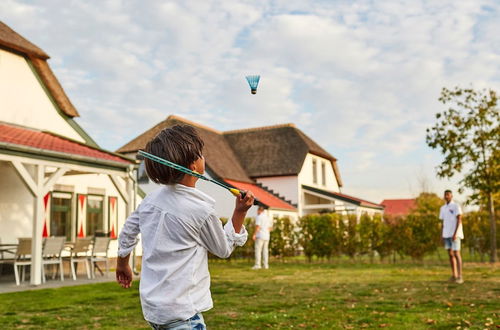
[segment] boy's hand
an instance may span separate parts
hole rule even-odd
[[[122,265],[118,264],[116,270],[116,279],[119,284],[124,288],[129,288],[131,287],[132,279],[132,271],[129,265],[128,264]]]
[[[254,196],[252,192],[250,191],[245,191],[245,195],[243,198],[241,194],[236,197],[236,203],[235,210],[241,212],[247,212],[249,208],[253,205],[254,200]]]

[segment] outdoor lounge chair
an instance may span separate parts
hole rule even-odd
[[[44,284],[46,282],[45,269],[45,265],[59,265],[59,268],[61,281],[65,281],[64,280],[63,264],[62,253],[66,239],[64,236],[59,237],[50,237],[46,238],[43,245],[42,254],[42,280]],[[55,274],[54,272],[53,278],[55,278]]]
[[[87,274],[87,278],[90,279],[91,275],[89,259],[89,255],[87,254],[91,251],[92,238],[78,238],[75,243],[71,250],[71,254],[69,258],[73,280],[76,280],[76,269],[75,264],[80,262],[84,262],[86,267]]]
[[[95,237],[93,244],[91,255],[89,258],[91,266],[91,270],[92,278],[95,278],[95,268],[98,268],[102,275],[104,275],[98,267],[96,263],[101,261],[106,263],[106,277],[109,272],[109,265],[108,250],[110,241],[110,237]]]

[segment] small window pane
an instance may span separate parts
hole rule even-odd
[[[54,193],[52,196],[51,210],[50,223],[50,236],[65,236],[67,241],[71,241],[71,195],[72,194],[58,194]],[[70,198],[66,198],[68,195]]]

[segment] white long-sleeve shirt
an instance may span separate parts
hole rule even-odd
[[[140,294],[143,313],[146,320],[158,324],[163,324],[178,320],[185,320],[197,313],[211,309],[213,304],[210,292],[210,278],[208,267],[207,250],[219,257],[228,258],[235,247],[245,245],[248,234],[244,226],[239,234],[235,232],[231,220],[223,227],[219,218],[215,215],[214,200],[199,190],[179,184],[164,186],[148,195],[126,221],[120,234],[118,256],[126,257],[138,242],[137,235],[141,234],[143,250],[140,289]]]

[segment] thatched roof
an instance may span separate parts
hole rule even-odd
[[[117,150],[120,153],[134,153],[141,149],[145,148],[146,144],[158,134],[162,129],[179,124],[186,124],[194,127],[203,140],[205,144],[203,152],[208,169],[217,177],[223,179],[230,179],[245,182],[253,182],[245,172],[236,156],[222,134],[222,133],[211,128],[195,123],[174,115],[171,115],[166,119],[145,132]]]
[[[41,49],[17,33],[1,21],[0,22],[0,45],[4,46],[11,49],[24,54],[33,56],[38,57],[45,60],[50,57]]]
[[[41,49],[17,33],[5,24],[0,21],[0,47],[12,52],[19,53],[27,58],[32,64],[59,108],[69,117],[78,117],[79,115],[76,109],[72,104],[68,97],[47,63],[48,55]]]
[[[336,159],[292,124],[255,128],[233,131],[221,132],[174,115],[171,115],[165,120],[145,132],[117,150],[121,153],[134,153],[141,149],[164,128],[179,124],[187,124],[196,128],[205,143],[204,154],[208,168],[219,178],[247,182],[252,182],[252,178],[271,176],[298,175],[308,152],[330,160],[333,166],[338,183],[342,185],[339,172],[336,165]]]
[[[325,158],[331,161],[338,182],[341,187],[342,183],[336,162],[336,159],[301,131],[292,124],[280,125],[229,131],[223,133],[243,165],[247,173],[251,177],[263,177],[274,176],[297,175],[302,168],[307,153],[309,153]]]

